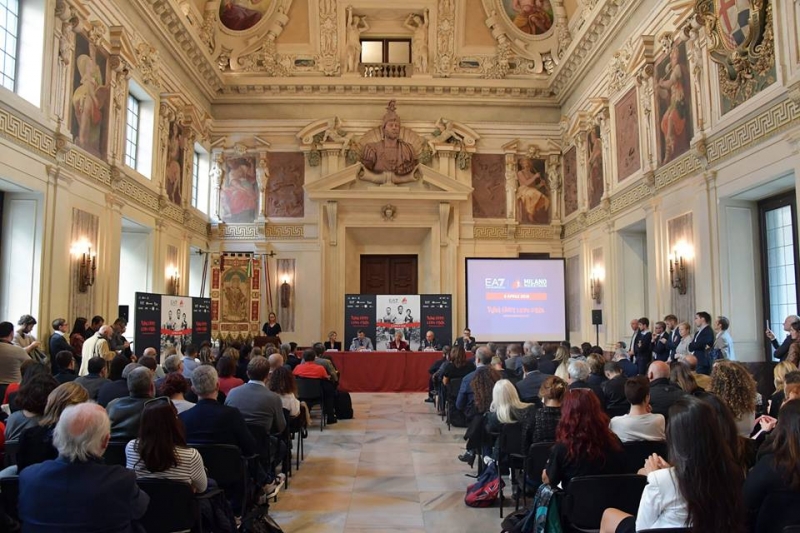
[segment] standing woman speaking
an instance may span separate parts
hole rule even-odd
[[[277,321],[276,315],[274,312],[270,312],[268,316],[268,322],[264,324],[262,330],[266,337],[278,337],[282,330],[280,325]]]

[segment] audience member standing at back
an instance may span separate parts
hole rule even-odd
[[[634,362],[636,363],[639,375],[646,375],[648,367],[652,360],[652,334],[649,330],[650,323],[648,317],[643,317],[638,320],[638,325],[639,333],[636,340],[636,344],[633,346],[634,356]]]
[[[692,341],[689,343],[688,348],[698,360],[697,371],[699,373],[709,375],[711,372],[712,361],[709,360],[708,352],[712,349],[715,339],[714,334],[710,325],[711,317],[709,313],[702,311],[695,314],[695,325],[697,329]]]
[[[22,379],[20,368],[23,362],[31,359],[25,351],[25,350],[12,344],[14,333],[13,323],[8,322],[0,322],[0,389],[4,393],[7,386],[12,383],[19,383]]]

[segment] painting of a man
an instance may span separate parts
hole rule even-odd
[[[258,189],[256,177],[256,162],[254,156],[231,158],[226,161],[227,172],[220,194],[220,215],[223,221],[237,223],[251,223],[255,220],[256,212],[258,208]]]
[[[517,182],[518,180],[517,197],[520,207],[519,211],[520,223],[541,223],[548,224],[550,220],[550,193],[549,186],[545,178],[545,161],[540,159],[535,160],[527,157],[521,157],[518,161]]]
[[[693,133],[691,110],[691,96],[689,74],[687,67],[688,61],[686,55],[686,42],[674,45],[669,54],[656,66],[657,108],[658,128],[657,135],[659,154],[659,165],[665,165],[688,150]]]
[[[223,284],[223,307],[224,313],[223,317],[225,321],[243,321],[247,320],[247,305],[248,297],[245,291],[247,289],[246,276],[244,272],[237,270],[233,270],[225,274],[225,278]]]
[[[588,170],[587,174],[589,207],[591,209],[599,205],[604,191],[603,158],[602,144],[599,125],[589,131],[587,140],[588,152],[587,166]]]
[[[238,31],[243,31],[251,28],[261,21],[270,4],[270,0],[221,0],[219,14],[220,20],[224,26],[231,30]]]
[[[71,122],[71,131],[78,146],[98,157],[105,158],[108,123],[108,104],[110,90],[106,78],[107,57],[92,44],[91,45],[83,34],[76,34],[76,47],[73,77],[73,92],[71,98],[72,109]]]
[[[553,22],[553,10],[550,0],[504,0],[504,6],[506,12],[513,22],[515,26],[523,32],[532,35],[540,35],[545,33],[551,29]]]
[[[167,150],[167,160],[165,172],[165,187],[168,198],[177,205],[181,205],[182,199],[183,160],[185,151],[185,138],[183,128],[179,123],[174,121],[170,123]]]

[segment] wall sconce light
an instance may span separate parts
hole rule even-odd
[[[691,258],[692,252],[689,246],[684,242],[679,242],[676,246],[673,252],[669,257],[669,270],[671,287],[677,289],[680,295],[685,295],[687,291],[687,261]]]
[[[590,281],[591,298],[598,304],[602,303],[602,282],[604,278],[604,269],[601,267],[594,267]]]
[[[291,289],[291,285],[289,283],[289,277],[284,275],[283,280],[280,289],[280,296],[281,300],[280,304],[282,308],[289,308],[290,304]]]
[[[178,296],[180,291],[180,276],[178,268],[173,266],[167,269],[167,290],[171,296]]]
[[[78,288],[80,292],[87,292],[89,287],[94,284],[96,277],[96,271],[97,267],[96,260],[96,254],[92,250],[91,243],[84,239],[73,244],[70,251],[72,256],[79,260],[78,279]]]

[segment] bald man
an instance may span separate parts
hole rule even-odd
[[[681,397],[686,394],[679,386],[670,382],[670,368],[668,364],[662,361],[653,361],[648,368],[648,378],[650,382],[650,397],[651,413],[661,414],[667,419],[670,406]]]
[[[773,356],[782,361],[785,359],[788,354],[789,348],[792,342],[791,335],[788,334],[791,328],[792,323],[800,321],[800,317],[796,315],[790,315],[784,320],[783,327],[784,330],[787,334],[780,346],[774,333],[769,329],[766,330],[766,334],[775,350]]]
[[[85,341],[83,345],[81,366],[79,372],[79,376],[84,376],[88,374],[88,362],[93,357],[101,357],[108,363],[114,358],[116,354],[110,347],[110,340],[113,333],[113,328],[108,325],[103,325],[96,333]]]

